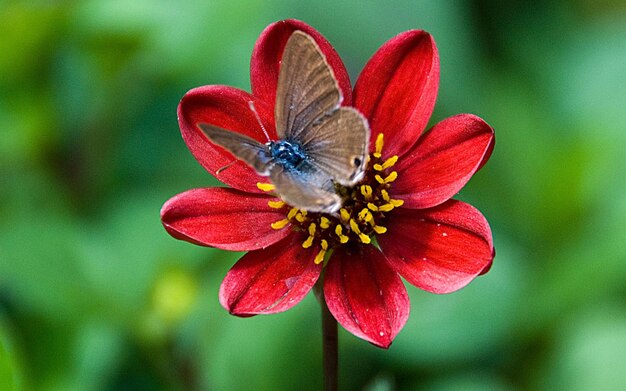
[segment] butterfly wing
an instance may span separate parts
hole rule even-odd
[[[207,124],[199,124],[200,128],[210,141],[222,147],[232,153],[238,159],[243,161],[249,165],[261,176],[267,176],[270,174],[271,158],[268,153],[266,146],[247,136],[215,126]]]
[[[302,132],[310,128],[315,121],[337,109],[342,101],[342,97],[337,82],[329,65],[314,39],[304,32],[295,31],[287,41],[282,57],[277,88],[275,110],[276,129],[279,138],[295,141],[299,140]]]
[[[337,182],[345,186],[352,186],[363,177],[365,171],[370,132],[366,119],[354,109],[340,106],[342,96],[333,73],[324,56],[312,37],[297,30],[291,35],[284,49],[279,77],[275,111],[277,130],[279,137],[296,142],[303,146],[311,159],[311,163]]]
[[[367,121],[357,110],[346,107],[342,107],[320,121],[303,133],[302,144],[313,165],[324,171],[337,182],[344,186],[351,186],[360,181],[363,177],[367,166],[369,139],[370,132]]]
[[[305,162],[296,169],[289,169],[277,164],[272,167],[270,171],[270,178],[276,189],[276,191],[287,204],[310,212],[333,213],[340,209],[343,201],[335,191],[334,184],[331,178],[309,163]]]

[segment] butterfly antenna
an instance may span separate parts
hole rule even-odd
[[[215,175],[217,176],[222,172],[229,168],[237,162],[237,160],[233,160],[228,164],[227,165],[220,168],[216,171]]]
[[[257,121],[266,137],[268,142],[271,141],[270,137],[263,124],[258,113],[255,108],[254,103],[253,101],[249,101],[248,104],[252,112],[254,113],[257,120]]]

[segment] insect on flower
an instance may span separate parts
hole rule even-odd
[[[235,251],[249,251],[229,271],[220,287],[220,302],[230,313],[240,316],[276,313],[292,308],[311,290],[324,270],[323,291],[327,306],[339,323],[351,333],[386,349],[408,320],[410,304],[401,276],[409,283],[432,293],[447,293],[460,289],[490,268],[495,253],[490,228],[482,214],[470,205],[452,198],[489,159],[495,141],[492,128],[476,115],[461,114],[443,120],[424,133],[436,100],[439,76],[439,59],[434,41],[428,33],[418,30],[405,31],[384,44],[367,63],[358,79],[353,92],[345,67],[328,41],[313,28],[298,20],[286,20],[267,26],[254,47],[251,64],[251,94],[228,86],[213,85],[196,88],[184,95],[177,112],[183,137],[195,158],[210,172],[231,188],[205,188],[189,190],[166,201],[161,211],[162,224],[172,236],[197,244]]]
[[[290,205],[306,211],[333,213],[342,206],[342,198],[337,192],[336,185],[353,186],[363,178],[369,141],[369,130],[366,119],[354,108],[340,106],[342,96],[332,70],[312,37],[301,31],[295,31],[288,39],[282,57],[277,89],[275,109],[276,129],[279,139],[262,144],[250,137],[209,124],[199,124],[200,127],[211,141],[225,148],[255,169],[259,175],[269,176],[277,194]],[[252,100],[250,109],[254,111]]]

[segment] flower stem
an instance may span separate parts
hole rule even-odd
[[[321,307],[322,323],[323,353],[323,364],[324,386],[325,391],[338,391],[338,337],[337,322],[329,310],[326,303],[321,287],[316,283],[316,293]]]

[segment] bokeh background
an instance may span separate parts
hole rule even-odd
[[[249,90],[249,58],[256,38],[268,23],[291,17],[302,19],[323,33],[343,57],[353,81],[374,50],[397,33],[418,27],[434,34],[441,58],[441,86],[432,124],[460,112],[476,113],[497,129],[495,155],[457,197],[478,207],[491,222],[497,253],[493,269],[459,292],[439,297],[410,287],[411,319],[388,351],[378,349],[340,329],[340,383],[343,390],[626,390],[626,6],[617,0],[531,1],[315,1],[156,0],[0,1],[0,390],[190,390],[317,390],[322,386],[319,308],[312,294],[288,313],[242,319],[230,316],[218,304],[218,285],[239,255],[175,241],[161,227],[158,210],[168,198],[187,189],[218,184],[194,160],[180,136],[176,119],[176,105],[187,89],[206,84],[227,84]]]

